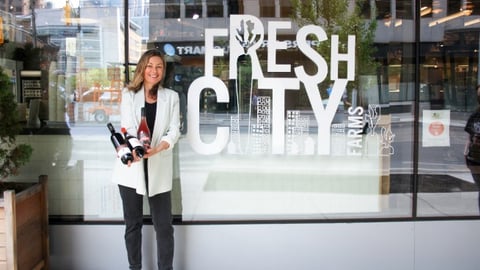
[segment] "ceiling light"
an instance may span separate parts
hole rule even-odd
[[[423,16],[425,16],[431,13],[432,12],[432,8],[430,7],[424,6],[426,7],[422,7],[420,11],[420,15]]]
[[[463,10],[461,11],[450,15],[433,21],[429,23],[429,27],[436,26],[436,25],[444,23],[453,19],[455,19],[464,16],[469,16],[472,12],[472,10]]]
[[[464,23],[464,26],[469,26],[475,24],[480,23],[480,18],[476,18],[478,19],[474,19]]]

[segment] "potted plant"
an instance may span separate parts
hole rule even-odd
[[[48,216],[47,203],[46,176],[40,176],[38,183],[24,183],[9,181],[9,177],[18,174],[18,169],[29,161],[33,150],[31,146],[27,144],[17,143],[16,138],[21,131],[21,125],[18,114],[17,106],[9,78],[0,66],[0,198],[0,227],[5,229],[0,231],[0,269],[48,269]]]

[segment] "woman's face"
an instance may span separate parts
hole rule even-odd
[[[144,86],[148,89],[162,80],[164,71],[164,63],[161,57],[157,56],[153,56],[149,58],[149,59],[144,72]]]

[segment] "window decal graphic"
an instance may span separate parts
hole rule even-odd
[[[365,154],[364,137],[368,134],[382,136],[381,147],[376,152],[394,154],[391,146],[394,136],[389,128],[377,130],[377,123],[380,119],[380,106],[372,105],[365,109],[359,106],[340,110],[343,94],[349,82],[355,80],[355,35],[349,35],[345,43],[340,43],[338,35],[328,36],[322,27],[314,25],[303,26],[297,31],[295,43],[298,50],[316,66],[316,74],[311,74],[312,69],[299,65],[277,63],[276,57],[277,53],[288,49],[292,41],[278,41],[278,32],[283,29],[292,29],[291,21],[272,21],[264,22],[252,15],[231,15],[229,29],[219,28],[206,28],[205,33],[205,74],[193,81],[188,90],[188,138],[193,150],[200,154],[209,155],[222,153],[240,155],[270,154],[275,155],[331,155],[339,149],[333,149],[334,141],[343,131],[346,138],[344,149],[338,153],[353,156]],[[229,115],[229,126],[216,126],[212,140],[204,140],[200,131],[200,112],[198,102],[204,89],[212,90],[216,96],[216,103],[227,103],[234,99],[235,113]],[[306,95],[311,105],[311,111],[286,110],[285,101],[288,91],[298,91],[305,88]],[[213,75],[214,57],[224,57],[227,52],[229,57],[228,78],[235,83],[235,90],[232,97],[225,82]],[[329,65],[314,46],[321,42],[328,42],[331,48]],[[324,101],[321,96],[319,86],[325,80],[332,81],[332,91],[328,99]],[[261,65],[257,54],[259,48],[267,49],[267,61]],[[228,39],[227,50],[215,45],[215,39]],[[344,77],[339,76],[339,65],[347,66]],[[270,74],[289,72],[294,77],[274,76]],[[344,113],[345,121],[339,124],[334,119]],[[257,89],[270,94],[258,95]],[[341,53],[339,47],[344,48]]]

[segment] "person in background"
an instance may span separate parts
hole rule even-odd
[[[171,195],[173,172],[173,148],[180,136],[179,98],[176,92],[162,86],[165,77],[166,63],[163,55],[160,51],[153,49],[145,52],[140,58],[132,81],[122,93],[121,108],[121,126],[125,128],[130,135],[136,136],[141,117],[141,108],[145,108],[146,119],[151,135],[151,145],[142,159],[135,155],[134,162],[125,165],[117,161],[114,169],[113,182],[118,184],[123,206],[123,212],[125,224],[125,242],[130,269],[142,269],[142,263],[143,198],[147,195],[156,236],[158,270],[173,270],[174,242],[174,231],[172,223],[171,200]]]
[[[467,166],[471,172],[473,180],[477,185],[480,189],[480,85],[478,85],[476,90],[477,100],[478,105],[476,109],[469,117],[467,121],[466,125],[464,129],[468,134],[468,139],[466,144],[464,153]],[[478,201],[479,211],[480,209],[480,195]]]
[[[327,89],[326,90],[328,97],[329,98],[333,90],[333,83],[330,83]]]
[[[342,92],[342,97],[341,99],[343,103],[345,108],[346,108],[352,105],[351,104],[348,99],[348,93],[346,88],[345,87],[343,94]],[[328,88],[326,90],[328,97],[329,99],[333,90],[333,83],[330,83]]]
[[[347,89],[345,89],[342,95],[342,101],[344,105],[345,110],[352,105],[351,104],[350,102],[349,102]]]

